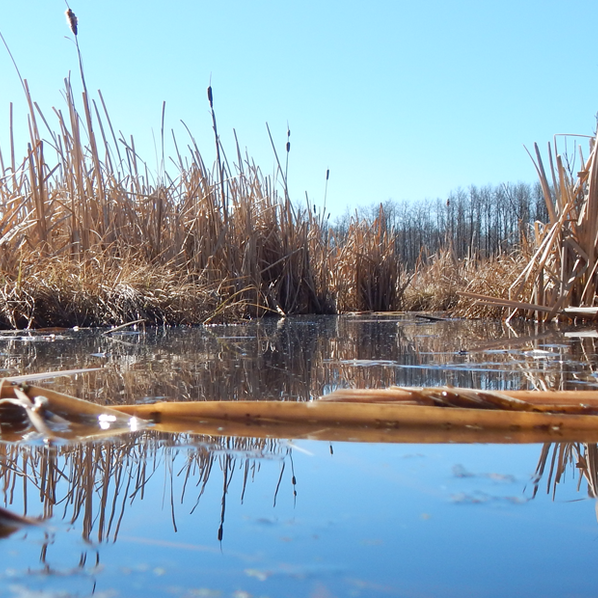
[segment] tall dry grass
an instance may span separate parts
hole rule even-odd
[[[401,266],[392,235],[383,228],[383,213],[373,225],[355,220],[345,241],[340,245],[329,232],[325,215],[296,208],[289,198],[285,171],[276,157],[282,189],[235,146],[235,160],[229,160],[217,134],[214,111],[214,130],[218,150],[216,168],[208,169],[192,136],[184,156],[175,138],[177,174],[154,181],[136,149],[134,139],[118,139],[101,93],[97,103],[84,89],[79,108],[69,79],[65,81],[66,110],[53,110],[54,127],[32,99],[26,80],[22,83],[28,105],[31,137],[25,158],[19,159],[12,143],[7,159],[0,153],[0,321],[11,327],[114,324],[143,317],[151,323],[196,323],[269,314],[333,313],[338,311],[399,308]],[[210,87],[210,108],[214,110],[214,94]]]
[[[356,216],[350,223],[346,236],[337,246],[331,277],[331,286],[335,291],[337,309],[342,312],[351,311],[390,311],[399,309],[402,305],[402,296],[406,285],[405,280],[406,276],[397,250],[396,234],[388,230],[382,206],[380,206],[378,217],[371,223]]]
[[[117,136],[101,91],[95,100],[88,91],[79,44],[77,19],[70,9],[66,12],[79,60],[82,95],[77,99],[69,77],[64,82],[65,106],[46,115],[35,102],[13,59],[28,108],[29,141],[22,157],[15,147],[11,104],[9,148],[0,148],[0,327],[86,326],[116,324],[143,318],[149,323],[194,324],[274,314],[329,313],[407,309],[444,310],[473,302],[457,297],[457,290],[480,282],[480,265],[474,260],[458,263],[449,248],[419,263],[414,273],[407,273],[402,264],[395,231],[388,229],[383,208],[372,222],[355,215],[342,239],[334,236],[324,210],[318,213],[309,206],[302,209],[291,201],[288,185],[290,134],[287,130],[286,154],[281,161],[269,129],[277,169],[274,175],[266,177],[236,142],[230,160],[218,134],[214,89],[207,88],[216,152],[215,165],[207,166],[192,134],[184,144],[174,137],[174,171],[154,175],[140,156],[133,137]],[[160,144],[165,165],[165,112],[163,107]],[[500,262],[491,262],[488,272]]]
[[[229,162],[217,136],[219,162],[216,176],[207,168],[193,139],[187,156],[176,152],[177,177],[154,182],[136,151],[134,140],[117,139],[101,94],[99,106],[83,92],[83,115],[78,110],[70,81],[65,80],[66,111],[54,110],[57,126],[53,128],[31,98],[26,81],[23,86],[30,109],[31,138],[25,158],[18,160],[12,143],[7,161],[0,153],[0,310],[4,323],[14,327],[56,324],[88,325],[114,323],[143,316],[152,322],[197,323],[213,318],[244,317],[274,312],[285,314],[333,310],[326,285],[320,279],[330,252],[317,219],[295,211],[288,198],[280,198],[273,179],[263,176],[251,160],[236,148],[237,161]],[[39,129],[44,125],[48,139],[43,139]]]
[[[275,313],[282,314],[335,311],[334,298],[328,283],[332,249],[320,220],[307,211],[297,211],[291,203],[287,184],[289,140],[284,171],[276,154],[278,174],[265,178],[249,156],[243,156],[237,143],[234,160],[229,160],[218,134],[213,88],[207,88],[216,148],[216,165],[208,169],[191,133],[184,152],[175,137],[175,173],[153,177],[139,155],[133,138],[117,137],[101,92],[96,102],[88,92],[79,43],[77,18],[70,8],[66,13],[79,60],[82,97],[77,101],[70,79],[65,79],[65,107],[47,117],[36,104],[13,58],[29,111],[28,118],[30,138],[24,159],[16,156],[11,108],[9,152],[0,150],[0,323],[13,327],[55,325],[98,325],[143,318],[153,323],[194,323]],[[166,163],[163,109],[161,134],[162,164]],[[276,181],[282,179],[282,196]]]
[[[579,172],[573,174],[569,157],[560,153],[555,135],[554,144],[548,146],[549,169],[545,168],[539,148],[535,145],[535,164],[542,187],[550,221],[545,226],[537,225],[535,232],[537,249],[510,289],[511,297],[525,300],[546,308],[546,319],[551,319],[563,309],[570,307],[590,307],[595,305],[597,282],[596,276],[598,260],[598,157],[596,153],[596,138],[590,138],[590,155],[586,161],[580,147],[579,151],[581,164]]]
[[[548,223],[536,222],[533,232],[520,256],[525,258],[525,263],[518,264],[517,276],[508,276],[508,293],[504,292],[504,283],[499,294],[493,294],[486,288],[483,294],[467,292],[467,297],[507,314],[509,318],[520,315],[546,321],[555,319],[580,317],[595,319],[598,315],[597,291],[598,287],[598,174],[597,137],[589,137],[589,158],[585,158],[581,147],[575,147],[579,152],[580,168],[575,168],[576,155],[568,155],[560,150],[557,140],[560,136],[555,136],[553,143],[548,145],[548,159],[546,167],[538,145],[534,145],[535,155],[530,154],[538,174],[548,214]]]

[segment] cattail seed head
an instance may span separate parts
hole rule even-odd
[[[65,12],[69,26],[74,35],[77,36],[78,30],[78,20],[74,12],[69,8],[68,8],[66,12]]]
[[[213,101],[212,88],[210,85],[207,89],[207,92],[210,105],[211,109],[213,106]]]

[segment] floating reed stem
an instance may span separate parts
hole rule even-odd
[[[28,416],[32,425],[46,438],[97,438],[129,432],[136,429],[153,428],[163,431],[208,434],[229,434],[260,437],[325,437],[353,440],[372,439],[371,430],[383,432],[375,438],[386,437],[386,441],[406,441],[400,438],[414,438],[417,431],[426,431],[425,437],[438,439],[443,435],[430,430],[457,430],[457,435],[447,435],[446,439],[463,438],[483,440],[486,433],[497,439],[502,433],[506,442],[515,432],[520,441],[566,439],[598,439],[598,391],[558,391],[548,392],[518,391],[502,392],[446,387],[422,388],[353,389],[338,390],[316,401],[304,402],[278,401],[199,401],[125,405],[108,408],[46,389],[23,385],[3,379],[0,384],[0,421],[13,423]],[[60,430],[60,434],[54,432],[51,416],[57,415],[67,421],[72,431]],[[107,421],[114,431],[105,430]],[[360,433],[365,429],[370,431],[364,436]]]

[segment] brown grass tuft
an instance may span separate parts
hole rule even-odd
[[[371,223],[356,217],[351,222],[346,236],[338,246],[334,261],[334,269],[331,275],[331,285],[335,292],[338,311],[392,311],[400,308],[402,300],[404,273],[397,248],[396,235],[387,229],[383,208],[380,206],[378,217]]]

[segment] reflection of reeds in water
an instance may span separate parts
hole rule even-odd
[[[534,326],[523,324],[518,328],[498,322],[426,322],[407,316],[387,316],[360,314],[353,316],[264,320],[238,326],[220,326],[198,329],[150,329],[109,336],[84,331],[30,334],[0,335],[0,348],[5,375],[104,366],[101,371],[45,382],[60,392],[108,405],[133,403],[164,398],[168,400],[306,400],[325,394],[336,387],[379,388],[393,385],[414,386],[455,385],[475,388],[516,389],[522,388],[555,389],[580,388],[597,381],[594,373],[598,344],[595,338],[566,339],[557,325]],[[538,349],[549,349],[548,358],[538,358],[533,352]]]
[[[130,435],[127,439],[115,439],[103,442],[74,445],[55,445],[43,446],[0,443],[0,486],[5,507],[22,505],[23,514],[43,515],[44,520],[56,516],[72,523],[81,522],[83,539],[96,542],[116,541],[127,507],[144,498],[147,483],[159,470],[164,470],[173,526],[176,530],[175,502],[182,503],[191,488],[196,488],[195,505],[191,511],[195,510],[215,469],[221,469],[225,480],[219,536],[223,535],[225,494],[235,471],[241,471],[243,476],[241,501],[246,491],[247,484],[256,473],[256,462],[264,458],[286,459],[289,450],[276,441],[238,438],[210,439],[195,438],[190,436],[144,432]],[[180,496],[174,496],[174,478],[183,480]],[[181,457],[184,461],[181,467],[177,465]],[[38,504],[43,509],[38,513]]]
[[[557,443],[555,444],[544,444],[540,456],[533,479],[533,498],[537,495],[542,478],[545,478],[546,492],[555,497],[558,485],[563,482],[568,469],[573,471],[573,478],[577,477],[577,489],[579,490],[584,479],[587,484],[587,491],[590,498],[598,499],[598,445],[585,443]]]
[[[412,327],[405,328],[405,335],[420,353],[434,353],[434,362],[440,365],[457,363],[455,352],[463,351],[463,362],[472,364],[472,380],[468,385],[477,388],[487,388],[490,381],[486,373],[476,373],[476,365],[486,363],[491,368],[498,370],[493,383],[500,389],[517,388],[535,390],[587,390],[596,386],[598,379],[596,375],[598,347],[598,335],[564,325],[526,324],[518,322],[516,327],[500,322],[479,321],[474,325],[463,326],[459,321],[441,326],[434,324],[425,325],[419,329],[428,332],[415,339],[417,329]]]

